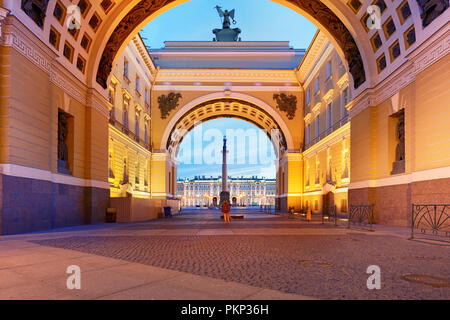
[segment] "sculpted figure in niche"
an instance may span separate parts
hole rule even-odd
[[[398,113],[398,121],[396,129],[396,134],[398,141],[396,148],[395,156],[395,160],[393,164],[393,169],[391,173],[392,174],[402,173],[405,172],[405,130],[404,113],[404,109]]]
[[[59,112],[58,117],[58,159],[64,161],[68,161],[68,149],[66,143],[68,132],[67,115],[63,112]]]

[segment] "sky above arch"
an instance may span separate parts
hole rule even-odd
[[[155,49],[164,47],[164,41],[212,41],[214,36],[211,30],[222,27],[221,20],[215,8],[217,4],[224,10],[236,10],[235,19],[237,23],[231,27],[240,27],[242,41],[289,41],[291,47],[298,49],[307,49],[317,29],[309,20],[292,10],[269,0],[191,0],[167,11],[150,22],[140,33],[148,47]],[[211,162],[215,156],[222,156],[216,154],[218,144],[221,150],[222,142],[217,132],[211,133],[211,129],[221,131],[220,135],[225,135],[227,130],[243,130],[247,133],[253,130],[263,132],[254,125],[243,120],[226,118],[212,120],[204,123],[201,129],[205,139],[211,139],[202,143],[202,147],[186,142],[194,139],[195,129],[187,134],[180,147],[180,157],[185,150],[192,156],[190,161],[180,160],[177,174],[179,178],[191,178],[195,176],[218,177],[221,173],[221,163],[205,163],[205,159]],[[233,148],[237,151],[228,155],[229,167],[229,175],[236,177],[263,176],[267,178],[275,178],[276,170],[274,163],[276,157],[271,143],[267,136],[265,142],[259,140],[259,133],[257,147],[248,139],[236,139]],[[194,154],[202,158],[202,164],[194,163]],[[262,155],[265,150],[258,149],[262,145],[268,146],[267,157]]]
[[[175,7],[157,17],[141,30],[141,34],[147,46],[156,49],[164,46],[164,41],[212,41],[214,36],[212,32],[213,28],[222,28],[221,21],[215,8],[217,4],[224,10],[236,9],[235,19],[237,23],[231,27],[240,27],[242,41],[290,41],[291,46],[298,49],[307,49],[317,29],[311,22],[291,9],[269,0],[192,0]]]

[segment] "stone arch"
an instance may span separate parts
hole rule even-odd
[[[276,109],[263,101],[257,98],[247,94],[231,92],[226,94],[223,92],[216,92],[199,97],[189,102],[179,109],[170,120],[167,125],[162,136],[160,146],[168,149],[171,145],[173,150],[180,143],[183,137],[174,136],[174,131],[177,129],[187,132],[191,130],[197,121],[205,121],[222,117],[230,117],[239,118],[248,121],[265,130],[269,135],[272,129],[278,129],[281,134],[281,148],[287,151],[294,151],[294,144],[292,136],[287,125]],[[225,108],[227,104],[231,107],[229,109]]]
[[[367,75],[375,70],[373,63],[370,71],[368,60],[373,54],[369,49],[370,45],[360,40],[356,36],[362,27],[356,18],[350,19],[351,15],[348,7],[343,7],[339,0],[330,0],[322,2],[318,0],[301,1],[297,0],[271,0],[292,9],[307,18],[325,33],[337,50],[353,77],[354,88],[358,88],[366,81]],[[124,44],[128,43],[143,27],[155,17],[171,8],[189,0],[142,0],[140,1],[131,1],[127,6],[122,6],[121,11],[117,13],[123,19],[112,19],[114,28],[104,31],[104,37],[100,39],[101,44],[96,44],[95,57],[91,57],[89,69],[95,74],[95,81],[91,80],[93,85],[97,83],[104,88],[115,61],[123,49]]]

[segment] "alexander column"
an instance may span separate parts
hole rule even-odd
[[[220,194],[220,205],[226,200],[230,201],[230,194],[228,190],[227,189],[227,153],[228,153],[226,145],[226,136],[224,136],[223,143],[223,148],[222,153],[223,153],[222,174],[222,190]]]

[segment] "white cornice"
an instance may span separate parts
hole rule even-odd
[[[299,92],[301,91],[300,87],[296,86],[236,86],[232,85],[226,86],[209,86],[205,85],[201,86],[191,85],[155,85],[155,91],[199,91],[203,92],[208,91],[212,92],[223,91],[228,90],[236,92],[262,91],[267,92],[280,92],[284,91],[289,92]]]
[[[160,69],[158,74],[157,81],[160,82],[183,81],[188,82],[200,82],[202,83],[222,81],[226,82],[237,81],[242,81],[255,83],[258,82],[270,82],[297,83],[297,79],[293,70],[269,70],[247,69]]]

